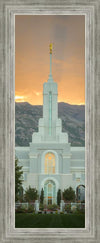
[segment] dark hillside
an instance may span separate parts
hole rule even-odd
[[[38,121],[40,117],[42,117],[43,112],[43,108],[42,105],[31,105],[26,102],[22,102],[24,103],[15,103],[15,142],[16,146],[29,146],[29,142],[31,142],[32,137],[32,133],[38,131]],[[60,119],[61,117],[62,123],[62,131],[64,132],[68,132],[69,138],[69,143],[70,141],[72,146],[84,146],[85,142],[85,106],[83,105],[80,106],[76,105],[71,105],[66,103],[60,102],[62,103],[58,103],[58,115]]]

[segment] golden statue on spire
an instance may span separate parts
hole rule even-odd
[[[52,54],[52,46],[53,46],[51,42],[49,46],[50,48],[50,54]]]

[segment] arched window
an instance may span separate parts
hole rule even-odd
[[[76,199],[82,201],[86,200],[85,199],[85,186],[83,185],[78,185],[76,189]]]
[[[47,204],[52,204],[56,203],[56,187],[55,182],[51,180],[47,180],[44,185],[44,203]]]
[[[45,174],[55,174],[55,155],[54,154],[49,152],[49,154],[48,152],[45,156]]]

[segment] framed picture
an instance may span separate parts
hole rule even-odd
[[[85,15],[16,15],[15,18],[15,149],[16,163],[22,165],[23,180],[19,186],[17,165],[15,172],[15,178],[17,178],[15,186],[16,190],[15,196],[16,208],[15,227],[30,228],[30,220],[24,218],[24,222],[19,225],[19,217],[30,217],[25,212],[34,212],[32,223],[33,228],[63,228],[78,228],[85,227],[85,138],[85,50]],[[76,224],[69,224],[67,218],[67,213],[72,214],[68,216],[73,218],[76,211],[78,214],[78,219],[75,220]],[[79,219],[79,211],[83,214],[81,223]],[[56,225],[62,217],[61,224]],[[18,214],[22,209],[23,215]],[[51,218],[49,219],[47,225],[47,217]],[[52,43],[49,42],[52,38]],[[19,178],[21,180],[21,173]],[[25,227],[25,220],[27,224]]]
[[[99,228],[100,224],[99,215],[99,200],[100,196],[99,189],[99,134],[99,89],[98,74],[99,76],[98,64],[99,52],[98,54],[99,38],[99,21],[98,10],[100,6],[100,1],[84,2],[80,1],[74,3],[74,1],[62,1],[50,3],[49,1],[44,3],[40,1],[37,3],[33,1],[26,1],[22,4],[21,2],[15,4],[11,1],[8,3],[2,1],[2,7],[1,20],[4,24],[1,30],[2,35],[1,46],[2,46],[0,51],[3,58],[1,70],[1,75],[2,79],[1,86],[1,102],[2,106],[1,113],[1,132],[2,136],[0,137],[1,151],[1,166],[2,170],[1,177],[1,182],[0,184],[2,189],[1,206],[1,242],[20,242],[24,241],[35,242],[52,242],[50,241],[58,242],[62,241],[71,242],[86,242],[90,241],[94,242],[98,242],[99,238]],[[16,228],[15,225],[15,154],[15,58],[17,54],[15,52],[15,24],[17,17],[21,22],[21,17],[31,16],[36,17],[40,16],[44,17],[48,16],[52,17],[59,16],[63,18],[63,16],[73,16],[84,18],[85,26],[85,172],[85,188],[86,186],[85,195],[86,200],[85,213],[85,228],[26,228]],[[51,119],[49,119],[49,136],[52,132],[52,128]],[[52,199],[48,195],[48,199],[45,198],[50,204]],[[51,65],[50,67],[49,83],[51,81]],[[52,54],[52,45],[50,45],[50,58]],[[49,152],[49,157],[53,155],[51,148]],[[57,167],[52,167],[51,169],[56,171]],[[50,92],[49,102],[52,98],[51,93]],[[37,135],[33,140],[38,141]],[[43,186],[47,186],[45,179]],[[45,166],[45,171],[48,171],[48,167]],[[49,111],[49,118],[51,118],[51,114]],[[39,91],[35,90],[36,94]],[[59,30],[57,34],[59,35]],[[54,157],[52,159],[54,162]],[[54,154],[55,158],[56,154]]]

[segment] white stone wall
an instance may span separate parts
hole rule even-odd
[[[65,188],[66,189],[70,187],[70,185],[73,189],[74,185],[72,179],[72,174],[62,174],[61,177],[61,189],[63,192]]]
[[[27,173],[27,181],[23,182],[24,189],[28,188],[30,186],[37,189],[38,191],[38,174],[31,173]]]
[[[42,181],[46,178],[52,176],[52,178],[56,179],[61,190],[63,190],[71,185],[76,191],[76,187],[81,184],[85,185],[85,169],[84,152],[85,152],[84,148],[80,148],[76,147],[70,149],[70,145],[68,144],[61,144],[57,143],[51,144],[44,143],[40,144],[39,143],[35,144],[35,145],[31,143],[29,148],[21,147],[20,148],[16,147],[16,154],[19,160],[20,165],[23,165],[23,170],[25,177],[25,181],[24,179],[23,184],[24,188],[28,187],[29,185],[38,189],[36,190],[40,190]],[[55,154],[56,160],[56,173],[53,175],[46,175],[44,172],[44,161],[45,155],[47,152],[51,152]],[[46,149],[49,147],[51,149]],[[72,152],[74,151],[75,153]]]

